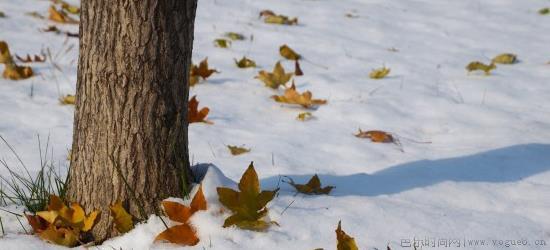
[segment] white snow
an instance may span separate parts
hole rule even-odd
[[[211,66],[222,72],[191,89],[202,105],[211,108],[210,120],[215,124],[191,124],[189,132],[192,163],[213,163],[199,166],[205,176],[203,183],[210,210],[192,216],[202,241],[194,249],[335,249],[335,230],[339,219],[347,233],[354,237],[361,249],[385,249],[388,243],[394,249],[401,249],[401,239],[432,239],[527,240],[531,245],[513,249],[549,249],[550,245],[550,67],[550,16],[538,15],[537,10],[550,6],[550,1],[478,0],[393,0],[262,0],[200,0],[197,12],[193,61],[197,63],[207,56]],[[36,171],[40,163],[37,134],[43,143],[49,135],[54,159],[65,172],[68,164],[66,158],[72,135],[73,107],[59,105],[58,96],[75,92],[79,40],[38,30],[53,24],[23,14],[34,10],[46,15],[49,2],[32,0],[1,0],[0,10],[8,16],[0,19],[0,40],[7,41],[13,54],[37,54],[42,49],[50,49],[61,72],[50,63],[31,65],[40,75],[24,81],[0,80],[0,133],[17,151],[27,166]],[[281,225],[263,233],[221,227],[226,215],[220,215],[215,186],[234,186],[251,161],[255,164],[264,189],[281,188],[280,194],[269,205],[271,218]],[[288,71],[294,64],[279,57],[278,47],[286,43],[306,58],[301,63],[305,76],[295,77],[298,91],[311,90],[315,98],[327,99],[328,103],[313,111],[314,120],[301,122],[294,118],[303,110],[274,102],[269,96],[282,93],[266,88],[254,77],[260,69],[270,70],[279,59]],[[104,242],[100,249],[162,249],[175,247],[165,244],[152,244],[152,240],[164,227],[158,218],[153,216],[128,234]],[[58,249],[25,233],[14,216],[0,210],[0,214],[7,234],[0,239],[0,249]],[[279,176],[287,175],[303,183],[316,172],[324,184],[337,186],[329,196],[298,196],[287,184],[279,182]],[[464,67],[471,61],[487,61],[499,53],[516,53],[520,62],[514,65],[498,65],[491,76],[475,73],[468,75]],[[390,131],[399,138],[402,148],[392,144],[377,144],[352,136],[358,128]],[[257,14],[264,8],[299,19],[299,26],[276,26],[262,23]],[[234,41],[229,49],[216,48],[212,42],[226,32],[239,32],[254,40]],[[386,65],[391,68],[390,78],[381,80],[368,79],[369,70]],[[260,68],[243,70],[236,67],[233,60],[243,56],[254,59]],[[225,145],[244,145],[253,149],[250,153],[232,157]],[[16,166],[16,160],[7,147],[1,145],[0,156]],[[489,246],[466,246],[466,249],[500,249],[488,241]],[[62,30],[78,31],[75,25],[57,25]],[[535,246],[535,240],[544,240],[547,246]],[[22,208],[6,207],[8,211],[22,212]],[[349,13],[359,17],[345,17]]]

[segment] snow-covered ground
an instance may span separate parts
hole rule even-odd
[[[525,240],[531,245],[509,249],[550,249],[550,64],[550,16],[538,15],[537,10],[550,6],[550,1],[536,0],[393,0],[200,0],[197,13],[193,59],[195,63],[207,57],[211,66],[222,72],[191,89],[202,105],[210,107],[212,124],[191,124],[189,132],[192,163],[213,163],[216,167],[199,166],[206,173],[204,186],[211,210],[192,216],[202,241],[194,249],[334,249],[336,244],[334,229],[340,219],[347,234],[354,236],[361,249],[413,249],[401,246],[404,239],[456,239],[465,241],[467,249],[508,249],[504,245],[495,247],[493,240]],[[54,159],[65,172],[72,134],[73,106],[59,106],[58,97],[75,92],[78,50],[78,39],[38,31],[54,23],[24,15],[32,10],[47,15],[48,1],[28,0],[0,0],[0,10],[8,17],[0,19],[0,40],[7,41],[13,54],[39,53],[43,49],[50,49],[57,67],[49,63],[31,65],[39,75],[24,81],[0,80],[0,133],[17,151],[27,165],[36,171],[40,163],[37,134],[45,141],[49,135]],[[271,218],[281,225],[263,233],[221,228],[224,218],[215,214],[219,205],[214,188],[218,185],[234,185],[250,162],[254,161],[264,189],[282,188],[279,195],[269,206]],[[305,57],[301,64],[305,75],[295,78],[298,91],[311,90],[314,97],[327,99],[328,103],[311,112],[316,119],[304,122],[294,119],[303,110],[274,102],[269,96],[280,93],[267,88],[254,77],[260,69],[270,70],[279,59],[288,71],[294,64],[279,57],[278,47],[287,44]],[[152,238],[164,228],[157,218],[153,218],[128,234],[103,243],[102,249],[134,249],[169,248],[167,244],[152,244]],[[0,211],[6,234],[0,240],[0,249],[24,249],[57,248],[25,234],[13,215]],[[324,184],[337,186],[329,196],[296,196],[292,187],[278,181],[281,174],[303,183],[316,172]],[[464,67],[471,61],[486,61],[499,53],[516,53],[520,62],[514,65],[498,65],[491,76],[476,73],[468,75]],[[403,145],[378,144],[352,136],[359,128],[385,130],[394,134]],[[257,16],[263,8],[300,19],[297,26],[265,25]],[[226,32],[238,32],[254,39],[233,42],[229,49],[216,48],[212,42]],[[390,77],[380,80],[368,79],[369,71],[385,65],[391,69]],[[238,69],[233,58],[250,57],[260,66],[255,69]],[[232,157],[225,145],[244,145],[253,149],[250,153]],[[1,145],[0,158],[16,162],[8,148]],[[75,25],[58,25],[63,30],[78,31]],[[483,247],[467,240],[487,240]],[[423,249],[450,249],[436,246]],[[536,246],[542,239],[547,246]],[[8,206],[13,212],[21,209]]]

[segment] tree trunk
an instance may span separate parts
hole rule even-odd
[[[102,211],[101,218],[92,231],[96,241],[100,242],[116,234],[109,211],[109,206],[120,200],[131,214],[138,218],[143,219],[158,210],[160,200],[170,196],[180,197],[184,194],[191,177],[189,166],[187,128],[188,74],[191,61],[195,15],[197,0],[81,0],[80,47],[72,153],[67,190],[67,200],[80,203],[87,212],[98,209]]]

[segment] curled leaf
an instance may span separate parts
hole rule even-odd
[[[206,120],[206,118],[210,110],[208,107],[203,107],[202,109],[198,110],[198,106],[199,102],[194,95],[189,101],[188,106],[188,122],[191,123],[202,122],[210,124],[213,122]]]
[[[280,62],[277,62],[273,70],[273,73],[271,73],[261,70],[256,78],[262,81],[265,85],[266,86],[275,89],[279,88],[280,85],[284,86],[291,78],[293,74],[291,73],[285,73],[285,71],[283,67]]]
[[[341,227],[341,221],[339,221],[337,229],[335,230],[336,234],[337,242],[337,250],[358,250],[355,240],[344,232]]]
[[[28,53],[26,57],[21,57],[16,54],[15,57],[20,61],[24,63],[39,62],[44,62],[46,60],[46,56],[45,55],[39,56],[41,55],[34,55],[33,59]]]
[[[390,68],[383,67],[381,68],[375,69],[370,72],[369,77],[372,79],[380,79],[384,78],[389,74],[391,70]]]
[[[394,143],[396,142],[393,136],[389,133],[382,131],[377,130],[363,131],[360,128],[359,131],[355,136],[359,138],[366,138],[371,139],[372,142],[385,143]]]
[[[37,215],[31,215],[25,214],[25,216],[29,224],[33,229],[34,232],[36,233],[40,233],[45,230],[46,230],[49,224],[46,220],[41,217]]]
[[[330,192],[334,187],[335,186],[329,186],[321,187],[321,183],[319,178],[317,174],[316,174],[305,184],[296,184],[290,177],[286,177],[291,181],[287,182],[292,186],[299,192],[305,194],[312,195],[329,194]]]
[[[300,105],[305,108],[310,108],[318,105],[322,105],[327,103],[327,101],[322,99],[313,99],[311,91],[306,91],[302,93],[297,92],[294,82],[291,87],[285,90],[284,95],[280,96],[275,95],[271,97],[277,102],[289,104],[295,104]]]
[[[16,63],[11,63],[13,64],[7,64],[5,65],[5,69],[3,73],[3,77],[7,79],[16,80],[20,80],[29,78],[34,75],[32,68],[27,66],[19,66],[14,64]]]
[[[214,40],[214,43],[216,47],[225,48],[226,48],[230,47],[231,43],[231,41],[228,41],[230,40],[219,38],[221,39],[218,39]]]
[[[251,150],[252,149],[241,147],[236,146],[228,145],[227,146],[231,154],[235,156],[235,155],[239,155],[250,152]]]
[[[237,67],[242,68],[252,68],[256,67],[256,62],[246,57],[244,57],[239,60],[234,59],[237,66]]]
[[[313,116],[311,112],[302,112],[297,115],[296,119],[300,121],[305,121],[309,120],[313,118]]]
[[[225,37],[229,38],[230,39],[235,41],[236,40],[245,40],[245,36],[239,33],[233,32],[227,32],[226,34],[225,32]]]
[[[294,74],[297,76],[302,76],[304,74],[303,71],[302,71],[298,60],[296,60],[295,63],[295,70]]]
[[[132,215],[130,215],[122,205],[122,202],[118,202],[110,206],[111,215],[113,216],[114,220],[115,227],[119,233],[125,233],[133,229],[134,225]]]
[[[478,61],[472,61],[474,62],[470,62],[466,67],[466,69],[469,73],[475,71],[479,70],[485,72],[485,75],[490,75],[490,72],[495,69],[496,69],[496,66],[494,62],[488,65]]]
[[[281,56],[289,60],[297,60],[301,59],[301,55],[297,53],[291,48],[287,45],[285,44],[281,46],[280,47],[279,51]]]
[[[298,20],[295,16],[295,18],[290,18],[286,16],[282,15],[269,15],[271,16],[267,16],[264,18],[264,22],[270,24],[289,25],[296,25],[298,24]]]
[[[59,99],[60,103],[60,104],[65,105],[75,105],[76,101],[76,99],[75,95],[67,94]]]
[[[39,237],[46,241],[59,245],[70,247],[76,246],[78,242],[78,234],[76,231],[66,228],[58,228],[54,225],[50,225],[47,229],[40,233],[39,232]]]
[[[76,24],[79,22],[78,21],[68,16],[66,12],[62,9],[56,9],[55,6],[51,5],[48,11],[49,13],[49,19],[56,22],[70,24]]]
[[[518,62],[517,57],[515,54],[508,53],[504,53],[496,56],[492,59],[492,63],[499,64],[514,64]]]

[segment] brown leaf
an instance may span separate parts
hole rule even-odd
[[[244,57],[239,60],[234,59],[237,66],[237,67],[242,68],[252,68],[256,67],[256,62],[246,57]]]
[[[251,150],[252,149],[241,147],[236,146],[228,145],[227,146],[231,154],[235,156],[235,155],[239,155],[250,152]]]
[[[203,79],[207,79],[209,77],[214,73],[218,73],[220,72],[215,69],[210,69],[208,65],[208,58],[206,58],[200,62],[198,68],[196,65],[192,65],[190,75],[193,76],[199,76]]]
[[[34,75],[32,68],[27,66],[19,66],[14,63],[10,64],[5,64],[5,69],[3,73],[3,77],[7,79],[16,80],[21,80],[29,78]]]
[[[285,44],[279,47],[281,48],[279,49],[280,53],[281,56],[289,60],[297,60],[301,59],[301,55],[297,53],[291,48],[287,45]]]
[[[285,71],[280,62],[277,62],[274,68],[272,73],[267,72],[263,70],[259,72],[258,76],[256,76],[256,78],[262,81],[265,85],[265,86],[269,87],[273,89],[277,89],[280,87],[278,86],[283,86],[291,79],[293,74],[291,73],[285,73]]]
[[[198,107],[199,102],[197,101],[196,96],[193,96],[190,100],[188,104],[188,122],[191,123],[202,122],[210,124],[213,122],[206,120],[206,118],[209,112],[210,111],[208,107],[203,107],[199,112]]]
[[[304,75],[302,70],[301,69],[298,59],[297,61],[296,59],[295,64],[295,70],[294,74],[297,76],[301,76]]]
[[[329,194],[330,192],[334,187],[335,186],[329,186],[321,187],[321,183],[319,178],[317,174],[313,175],[307,184],[296,184],[290,177],[286,177],[291,181],[287,182],[294,187],[298,192],[310,195]]]
[[[280,96],[275,95],[271,97],[277,102],[300,105],[305,108],[310,108],[318,105],[322,105],[327,103],[327,101],[322,99],[312,99],[312,94],[310,91],[306,91],[301,94],[297,92],[294,82],[291,87],[285,90],[284,95]]]
[[[366,138],[371,139],[372,142],[383,143],[395,143],[395,140],[393,136],[389,133],[382,131],[377,130],[363,131],[360,128],[359,131],[355,136],[359,138]]]
[[[32,58],[28,53],[26,57],[21,57],[16,54],[15,57],[20,61],[24,63],[39,62],[44,62],[46,60],[46,56],[45,55],[39,56],[41,55],[34,55],[34,58]]]
[[[36,233],[40,233],[45,230],[46,230],[49,224],[48,222],[39,216],[37,215],[31,215],[25,214],[25,216],[29,224],[33,229],[34,232]]]
[[[182,225],[177,225],[169,228],[160,233],[155,239],[155,241],[164,241],[176,244],[187,246],[192,246],[196,245],[200,241],[191,225],[187,224],[180,224]]]
[[[345,233],[341,228],[341,221],[339,221],[337,229],[335,230],[336,234],[337,242],[337,250],[358,250],[358,248],[354,239]]]

